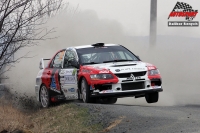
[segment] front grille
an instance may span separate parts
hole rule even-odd
[[[134,82],[130,83],[123,83],[121,84],[122,88],[123,91],[128,90],[133,90],[140,89],[144,89],[145,87],[144,86],[144,82]]]
[[[99,89],[100,91],[104,90],[108,90],[112,89],[112,85],[94,85],[95,89]]]
[[[139,72],[126,73],[114,74],[119,78],[127,78],[131,76],[132,73],[134,76],[134,77],[143,76],[145,75],[147,71],[143,71]]]

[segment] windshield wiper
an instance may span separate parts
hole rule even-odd
[[[132,60],[120,59],[121,60],[116,60],[104,61],[103,63],[115,62],[119,62],[130,61],[134,61]]]
[[[100,64],[96,62],[90,62],[88,63],[83,63],[83,65],[94,64]]]

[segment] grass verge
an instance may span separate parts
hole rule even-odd
[[[91,118],[90,117],[88,114],[88,109],[81,107],[76,106],[78,105],[72,104],[64,104],[59,106],[50,108],[48,109],[44,109],[39,111],[33,115],[31,115],[30,119],[32,119],[37,126],[36,130],[37,129],[39,129],[42,131],[40,132],[59,133],[92,133],[101,130],[101,126],[99,125],[87,125],[87,121]]]
[[[17,130],[21,130],[22,133],[91,133],[100,131],[102,129],[101,125],[96,124],[92,124],[88,125],[87,122],[89,121],[90,117],[87,108],[84,108],[72,103],[64,104],[46,109],[36,110],[33,111],[28,113],[22,112],[17,109],[11,104],[3,102],[2,103],[2,98],[0,101],[0,132],[4,130],[5,131],[13,132]]]

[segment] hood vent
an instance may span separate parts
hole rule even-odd
[[[115,75],[119,78],[127,78],[131,76],[132,73],[134,76],[135,77],[142,76],[146,75],[147,71],[140,71],[142,72],[138,72],[126,73],[120,73],[116,74],[115,72]]]
[[[122,64],[120,65],[113,65],[109,67],[114,67],[127,66],[133,66],[138,64]]]

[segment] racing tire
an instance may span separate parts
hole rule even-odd
[[[80,89],[78,89],[78,100],[81,100],[80,93]]]
[[[89,86],[85,78],[83,77],[81,81],[81,88],[82,98],[84,103],[91,103],[92,102],[92,98],[90,97],[90,93]]]
[[[49,90],[47,89],[45,85],[42,85],[40,89],[40,94],[39,92],[40,100],[40,101],[42,108],[47,108],[51,105],[50,96]]]
[[[153,92],[155,93],[151,93],[145,94],[145,98],[148,104],[149,103],[154,103],[158,102],[159,97],[159,93],[157,92]]]
[[[104,98],[100,100],[100,103],[103,104],[113,104],[117,102],[117,98]]]

